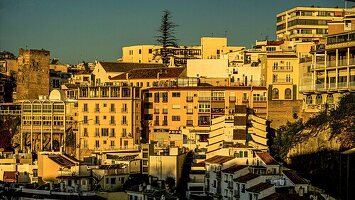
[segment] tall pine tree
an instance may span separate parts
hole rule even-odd
[[[158,52],[157,51],[155,56],[160,56],[162,60],[164,65],[168,65],[170,57],[174,57],[174,54],[171,47],[177,47],[177,40],[175,37],[175,29],[177,25],[171,21],[172,17],[171,11],[165,10],[164,9],[163,13],[160,26],[158,30],[158,34],[156,37],[156,42],[163,47]]]

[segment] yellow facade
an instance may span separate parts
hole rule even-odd
[[[141,102],[140,98],[140,88],[127,86],[123,87],[115,86],[99,86],[95,87],[79,87],[78,108],[78,114],[79,132],[77,140],[81,149],[95,151],[111,151],[125,149],[137,149],[137,145],[140,143]]]
[[[277,13],[276,33],[278,40],[308,41],[322,40],[322,37],[328,33],[328,28],[327,23],[333,21],[338,21],[342,19],[344,9],[340,8],[330,8],[308,7],[296,7],[291,9],[278,14]]]
[[[175,135],[181,135],[182,129],[192,129],[196,131],[205,131],[209,132],[212,118],[235,113],[235,105],[247,105],[255,110],[258,115],[266,118],[267,109],[266,92],[266,87],[243,87],[223,86],[205,87],[201,86],[189,87],[185,87],[156,87],[143,90],[144,112],[144,126],[143,128],[146,134],[152,134],[151,140],[158,141],[153,136],[158,136],[164,139],[164,137],[153,133],[165,132],[170,133],[170,136]],[[179,141],[171,140],[169,145],[178,146]],[[204,134],[199,135],[201,141],[207,140]]]
[[[171,48],[175,56],[175,61],[180,65],[185,65],[188,59],[215,59],[219,58],[223,54],[243,49],[245,47],[232,46],[228,46],[227,38],[223,37],[202,37],[200,46],[180,46],[176,48]],[[162,47],[158,45],[135,45],[135,46],[122,47],[122,58],[119,60],[124,62],[143,63],[162,63],[161,57],[157,56],[156,50],[157,52]]]
[[[302,83],[300,87],[300,91],[303,95],[303,108],[305,112],[317,112],[327,107],[334,108],[345,92],[352,92],[355,88],[355,40],[354,42],[355,31],[353,31],[327,36],[327,43],[324,48],[320,49],[313,54],[312,61],[302,63],[303,76],[301,77]]]

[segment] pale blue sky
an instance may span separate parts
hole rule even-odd
[[[154,36],[159,25],[162,11],[168,8],[172,13],[174,22],[180,26],[176,28],[176,37],[180,39],[179,44],[184,45],[198,45],[201,36],[224,36],[226,30],[230,45],[243,45],[249,47],[258,39],[265,39],[266,35],[270,39],[275,39],[275,30],[276,14],[288,9],[299,6],[344,7],[344,0],[0,0],[0,51],[5,50],[18,54],[18,48],[25,48],[46,49],[51,51],[51,57],[58,57],[62,63],[68,63],[75,64],[83,60],[88,61],[100,60],[113,61],[121,56],[121,48],[128,45],[143,44],[155,44]],[[350,7],[354,3],[348,3]]]

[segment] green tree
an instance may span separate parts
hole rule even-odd
[[[172,22],[172,15],[170,11],[164,9],[163,13],[160,26],[158,30],[158,34],[156,37],[156,42],[163,47],[158,52],[157,51],[155,56],[160,56],[162,60],[164,65],[168,65],[170,57],[174,57],[174,54],[171,48],[172,47],[177,47],[177,40],[175,36],[175,29],[177,26],[176,24]]]

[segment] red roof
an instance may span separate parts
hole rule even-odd
[[[259,152],[261,153],[257,153],[257,156],[267,165],[279,165],[279,164],[269,153],[265,152]]]
[[[133,69],[129,71],[111,78],[111,80],[126,80],[128,75],[128,79],[157,79],[159,73],[159,79],[170,78],[177,78],[184,72],[185,68],[179,67],[168,68],[164,67],[166,68],[151,68],[137,69]]]
[[[4,171],[3,177],[3,181],[6,182],[16,183],[17,181],[18,172],[14,171]]]
[[[249,173],[245,175],[237,178],[233,180],[236,182],[245,183],[260,176],[261,175],[250,173]]]
[[[221,171],[224,173],[233,173],[245,168],[249,166],[243,165],[234,165],[230,167],[223,170]]]
[[[205,159],[205,163],[221,164],[222,164],[235,158],[236,157],[226,156],[222,156],[218,155],[216,156],[215,156],[206,160]]]
[[[265,190],[271,187],[273,187],[273,185],[269,183],[260,183],[247,189],[246,190],[253,193],[260,193],[260,192]]]
[[[295,171],[289,170],[284,170],[283,173],[287,178],[288,176],[288,179],[290,179],[292,183],[297,184],[307,184],[307,181],[298,175]]]

